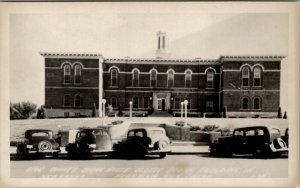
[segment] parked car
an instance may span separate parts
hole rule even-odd
[[[59,152],[60,152],[60,145],[57,140],[59,140],[59,135],[53,135],[53,131],[52,130],[42,129],[30,129],[25,131],[25,138],[22,142],[17,144],[17,148],[16,152],[17,156],[18,159],[22,159],[27,157],[31,154],[35,154],[43,156],[51,154],[52,156],[57,157]]]
[[[279,129],[273,128],[269,128],[265,126],[255,126],[251,127],[238,128],[233,131],[233,135],[229,137],[222,137],[210,145],[210,151],[211,155],[219,155],[230,156],[233,154],[252,154],[259,157],[267,157],[273,155],[279,155],[283,153],[288,152],[288,148],[286,143],[281,137]]]
[[[142,127],[138,128],[133,128],[128,131],[126,139],[114,145],[114,149],[118,154],[127,156],[128,157],[143,157],[146,155],[159,155],[161,159],[162,158],[166,157],[167,153],[171,152],[170,145],[170,140],[166,135],[165,129],[164,129],[160,127]]]
[[[66,146],[66,150],[68,154],[68,157],[85,157],[89,156],[93,154],[108,154],[112,152],[113,152],[112,145],[112,141],[110,136],[107,130],[103,128],[83,128],[85,129],[75,130],[68,131],[71,133],[75,133],[75,137],[74,141]]]

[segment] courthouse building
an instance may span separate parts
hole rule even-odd
[[[139,112],[156,111],[169,111],[176,112],[180,111],[182,101],[188,100],[188,111],[192,114],[221,114],[225,108],[228,116],[244,117],[275,116],[280,104],[280,82],[281,60],[285,57],[260,55],[254,56],[221,56],[216,59],[203,59],[199,58],[183,59],[170,58],[166,33],[158,31],[157,38],[156,58],[106,58],[100,54],[62,53],[40,53],[45,59],[45,107],[48,117],[58,117],[91,116],[93,107],[99,108],[99,98],[107,99],[106,105],[111,105],[116,112],[120,109],[124,112],[129,111],[129,102],[132,101],[133,111]]]

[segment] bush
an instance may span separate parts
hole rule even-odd
[[[11,103],[10,104],[10,119],[27,119],[33,114],[36,112],[37,105],[28,101],[27,102]]]
[[[184,121],[179,121],[174,124],[177,126],[183,127],[185,124],[185,122]],[[190,126],[192,125],[188,124],[186,125]]]
[[[219,130],[219,126],[213,125],[205,125],[202,130],[202,131],[206,132],[210,132]]]
[[[201,131],[201,128],[198,126],[191,126],[190,129],[190,131]]]

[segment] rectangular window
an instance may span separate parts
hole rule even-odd
[[[145,109],[149,108],[149,98],[148,97],[144,97],[144,108],[147,108]]]
[[[133,108],[138,108],[138,97],[133,97]]]
[[[175,98],[175,109],[180,109],[181,108],[180,105],[180,99],[179,98]]]
[[[213,111],[213,101],[211,100],[207,101],[206,102],[206,111],[209,112]]]
[[[117,98],[113,97],[111,100],[111,103],[113,108],[117,108]]]
[[[69,117],[69,115],[70,117],[69,112],[64,112],[64,117]]]
[[[75,112],[75,117],[80,117],[80,113],[79,112]]]

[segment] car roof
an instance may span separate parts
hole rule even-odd
[[[254,129],[271,129],[266,126],[249,126],[247,127],[236,128],[235,130],[246,130],[244,129],[248,130],[251,129],[249,130]]]
[[[128,129],[131,130],[139,130],[143,129],[147,131],[156,130],[161,130],[165,131],[165,129],[161,127],[146,127],[140,126],[142,127],[133,127]]]
[[[24,132],[51,132],[49,131],[54,132],[52,130],[48,129],[29,129]]]

